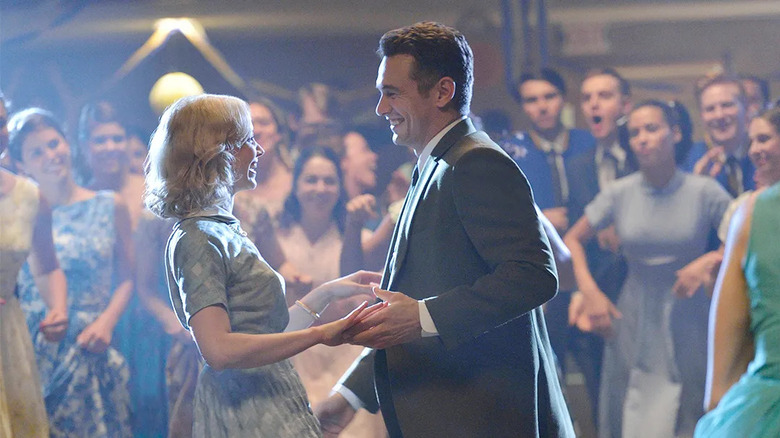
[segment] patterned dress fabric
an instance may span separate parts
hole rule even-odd
[[[39,206],[39,195],[37,187],[29,180],[17,177],[13,189],[8,193],[0,196],[0,298],[4,299],[6,304],[0,306],[0,438],[10,438],[45,437],[49,434],[48,423],[32,343],[20,304],[15,294],[16,278],[29,253],[32,241],[33,229]]]
[[[233,332],[253,334],[281,333],[286,328],[289,318],[284,295],[283,279],[261,257],[255,246],[240,229],[238,220],[223,210],[219,215],[194,217],[183,220],[175,227],[166,250],[166,261],[172,302],[176,313],[183,325],[189,329],[190,317],[208,306],[220,306],[226,309]],[[320,436],[319,423],[310,408],[303,385],[288,359],[268,365],[250,369],[229,369],[217,371],[206,364],[200,374],[195,391],[193,436],[214,438],[238,436],[292,438]]]
[[[678,170],[668,184],[660,189],[652,187],[639,172],[618,180],[601,192],[584,210],[589,222],[596,230],[614,224],[628,265],[628,275],[616,304],[623,317],[613,321],[614,334],[606,342],[600,392],[599,433],[600,437],[669,437],[690,436],[698,419],[703,413],[703,397],[706,369],[706,342],[709,299],[701,289],[692,298],[678,299],[671,293],[677,271],[706,252],[709,234],[718,226],[731,198],[713,179],[687,174]]]
[[[716,408],[703,417],[697,426],[695,437],[700,438],[741,437],[780,437],[780,248],[777,244],[777,236],[780,229],[780,182],[758,195],[754,208],[747,252],[743,264],[750,306],[750,330],[754,338],[755,354],[744,375],[723,397]]]
[[[65,339],[59,343],[47,343],[37,328],[45,314],[45,305],[36,288],[27,265],[20,272],[18,286],[21,301],[27,317],[27,324],[32,336],[50,424],[52,437],[130,437],[130,402],[128,390],[129,370],[122,355],[112,347],[99,354],[89,352],[76,345],[76,337],[106,309],[113,294],[114,251],[116,236],[114,217],[115,201],[112,192],[99,192],[90,199],[53,208],[52,227],[56,253],[68,283],[68,299],[69,325]]]

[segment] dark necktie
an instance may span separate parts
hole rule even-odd
[[[742,169],[738,159],[732,155],[727,158],[725,165],[725,169],[727,177],[728,189],[729,193],[734,197],[738,196],[743,192]]]
[[[556,206],[563,206],[567,201],[564,191],[564,182],[561,178],[566,176],[561,174],[559,167],[559,161],[562,159],[561,154],[553,149],[545,155],[548,163],[548,167],[550,168],[554,200]]]

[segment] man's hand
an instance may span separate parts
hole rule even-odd
[[[319,420],[324,438],[337,438],[343,430],[352,420],[356,412],[342,395],[338,393],[334,393],[326,399],[313,407],[313,411]]]
[[[723,147],[713,147],[706,152],[694,165],[692,173],[698,175],[707,175],[714,178],[720,173],[724,166],[725,160],[725,153]]]
[[[542,210],[542,212],[547,219],[552,223],[555,229],[562,235],[566,232],[569,226],[568,211],[566,207],[556,207]]]
[[[375,295],[385,302],[374,306],[380,306],[386,303],[385,308],[380,309],[363,319],[345,332],[345,338],[348,342],[378,349],[382,349],[401,344],[410,342],[420,338],[422,329],[419,314],[419,306],[418,301],[399,292],[393,292],[382,290],[377,287],[374,291]]]

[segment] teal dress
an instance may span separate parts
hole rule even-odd
[[[747,252],[743,267],[747,284],[750,303],[750,329],[754,336],[755,355],[741,379],[725,394],[716,408],[704,416],[697,425],[695,436],[700,438],[725,437],[780,437],[780,250],[776,237],[780,229],[780,182],[758,195],[754,208]]]

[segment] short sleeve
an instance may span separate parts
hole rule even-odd
[[[175,235],[169,244],[168,257],[172,281],[169,285],[171,299],[179,319],[185,328],[189,328],[189,321],[192,316],[204,308],[215,305],[221,305],[228,312],[227,299],[227,288],[228,276],[226,258],[226,252],[218,240],[200,232],[190,231],[181,234],[177,239]]]
[[[610,184],[608,187],[598,193],[594,199],[585,207],[584,215],[587,219],[592,228],[599,230],[605,228],[614,222],[614,213],[616,202],[616,184]]]

